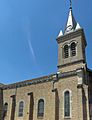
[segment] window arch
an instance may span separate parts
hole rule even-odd
[[[18,115],[19,117],[23,117],[23,115],[24,103],[25,102],[21,101],[19,103],[19,110]]]
[[[44,115],[44,100],[42,99],[41,98],[38,102],[38,117],[43,117]]]
[[[66,117],[70,117],[70,92],[68,91],[67,90],[64,94],[64,116]]]
[[[69,56],[69,49],[68,45],[65,45],[63,50],[64,54],[63,52],[64,55],[64,58],[68,58]]]
[[[6,102],[3,107],[3,118],[7,116],[8,104],[7,102]]]
[[[72,42],[70,47],[71,51],[71,56],[76,56],[76,43],[74,42]]]
[[[6,102],[4,105],[4,111],[7,111],[8,107],[8,103]]]

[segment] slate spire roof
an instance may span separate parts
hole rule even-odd
[[[65,29],[64,34],[74,31],[76,29],[77,23],[73,15],[72,8],[72,6],[70,6],[69,13],[66,26],[65,25]]]
[[[78,22],[76,22],[76,21],[73,14],[72,8],[72,4],[71,0],[70,1],[70,5],[68,17],[64,31],[64,34],[60,29],[60,32],[58,36],[59,37],[66,34],[74,31],[81,28]]]

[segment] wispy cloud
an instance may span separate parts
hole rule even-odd
[[[31,54],[32,54],[33,59],[36,64],[36,57],[32,46],[30,34],[28,34],[27,37],[28,46]]]
[[[36,58],[32,44],[32,43],[31,39],[32,41],[31,37],[31,28],[30,19],[27,17],[26,16],[23,22],[24,28],[25,31],[24,31],[26,34],[26,38],[28,46],[30,52],[31,58],[32,58],[34,63],[36,64]]]
[[[36,69],[37,73],[41,75],[42,73],[43,75],[43,73],[39,66],[37,62],[35,53],[33,47],[32,42],[31,29],[32,31],[31,27],[31,23],[29,18],[27,17],[25,17],[25,20],[24,18],[22,22],[24,23],[21,25],[25,26],[22,28],[24,29],[24,33],[26,36],[26,40],[30,53],[31,58],[33,61],[34,67],[36,67]]]

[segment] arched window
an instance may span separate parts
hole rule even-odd
[[[72,43],[71,44],[71,48],[70,46],[71,50],[71,56],[76,56],[76,43],[74,42]]]
[[[19,110],[18,115],[19,117],[23,117],[23,115],[24,103],[25,102],[21,101],[19,103]]]
[[[8,104],[7,102],[6,102],[3,107],[3,118],[7,116]]]
[[[44,100],[42,99],[41,98],[38,102],[38,117],[43,117],[44,115]]]
[[[7,111],[8,107],[8,103],[6,102],[4,105],[4,111]]]
[[[70,95],[69,91],[66,91],[64,94],[64,116],[66,117],[70,117]]]
[[[63,53],[64,51],[64,58],[68,58],[69,56],[69,49],[68,45],[65,45],[64,48]]]

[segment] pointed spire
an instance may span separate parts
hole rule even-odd
[[[77,23],[76,27],[76,31],[77,29],[81,29],[81,25],[80,27],[79,23]]]
[[[74,31],[76,27],[77,23],[73,15],[72,8],[72,4],[71,0],[70,1],[70,6],[68,18],[67,23],[66,25],[64,34]]]
[[[64,32],[63,33],[61,29],[58,35],[58,37],[62,36],[68,33],[75,31],[79,29],[81,29],[81,27],[78,22],[77,23],[73,15],[72,6],[72,0],[68,0],[70,1],[70,5],[68,18],[67,21]]]
[[[62,36],[63,34],[62,30],[60,30],[58,37]]]

